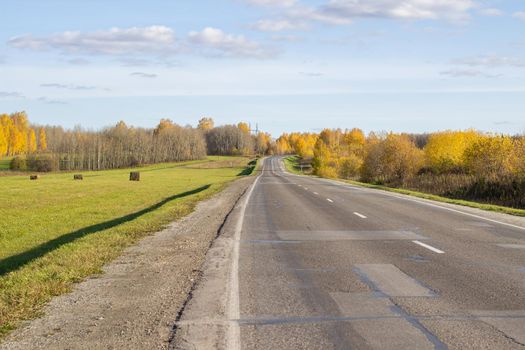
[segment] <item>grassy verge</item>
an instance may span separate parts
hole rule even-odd
[[[338,179],[341,181],[360,186],[408,195],[420,198],[432,200],[447,203],[454,204],[490,211],[498,212],[518,216],[525,216],[525,210],[507,207],[464,200],[449,198],[426,193],[405,189],[395,188],[382,185],[378,185],[349,180],[344,180]]]
[[[70,291],[74,283],[101,271],[102,266],[116,257],[128,246],[148,234],[160,230],[172,221],[190,213],[198,201],[209,197],[245,171],[249,159],[241,157],[214,157],[208,161],[162,164],[136,169],[141,172],[141,182],[129,182],[129,169],[94,172],[83,172],[84,181],[73,181],[71,173],[44,174],[38,181],[30,181],[27,176],[10,176],[0,177],[0,287],[0,338],[18,325],[21,320],[34,318],[40,314],[42,307],[54,296]],[[207,163],[208,167],[197,167]]]
[[[367,183],[352,180],[336,179],[340,181],[359,186],[387,191],[411,196],[446,203],[453,204],[490,211],[503,213],[518,216],[525,216],[525,210],[495,205],[464,200],[444,197],[412,190],[391,187]],[[297,174],[304,175],[298,167],[300,158],[296,156],[285,157],[284,161],[286,168],[289,172]]]
[[[1,158],[0,156],[0,171],[10,170],[10,166],[11,158]]]
[[[301,168],[301,161],[302,161],[301,157],[297,156],[289,156],[285,158],[284,159],[284,163],[287,170],[292,173],[300,175],[312,175],[312,168],[308,166],[308,167]]]

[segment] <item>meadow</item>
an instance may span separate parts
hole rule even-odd
[[[46,303],[54,296],[69,292],[74,284],[93,274],[100,273],[102,266],[122,253],[123,249],[145,236],[190,213],[198,201],[209,197],[224,188],[227,183],[241,176],[249,175],[255,163],[246,157],[219,157],[215,156],[203,161],[158,164],[132,170],[141,172],[141,182],[129,182],[129,169],[113,170],[94,172],[82,172],[84,181],[73,181],[73,173],[53,173],[41,175],[39,180],[30,182],[28,174],[0,177],[0,337],[18,325],[20,321],[37,317]]]

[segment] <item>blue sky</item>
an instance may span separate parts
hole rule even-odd
[[[475,128],[487,131],[518,133],[525,132],[525,2],[516,0],[242,0],[185,1],[169,0],[130,1],[102,0],[81,1],[62,0],[3,1],[0,28],[0,112],[27,111],[34,123],[99,128],[123,120],[136,126],[154,126],[160,118],[169,118],[182,125],[195,124],[201,116],[211,116],[220,124],[247,121],[276,136],[284,131],[317,131],[325,127],[360,128],[365,130],[422,132],[435,130]]]

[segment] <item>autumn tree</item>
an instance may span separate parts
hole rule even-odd
[[[366,155],[364,161],[362,173],[364,179],[368,181],[383,183],[402,183],[407,179],[416,175],[423,164],[423,155],[421,150],[417,148],[412,140],[405,134],[398,134],[390,133],[385,136],[378,138],[374,135],[370,138]]]
[[[516,151],[520,148],[518,141],[508,136],[500,135],[482,135],[465,150],[465,163],[467,168],[470,173],[478,177],[485,178],[492,178],[496,179],[500,178],[509,177],[518,172],[520,160],[524,154],[519,155]]]
[[[443,173],[464,168],[464,158],[466,149],[480,137],[479,133],[473,130],[466,131],[445,131],[431,134],[428,138],[428,141],[424,149],[426,163],[429,168],[438,173]]]
[[[47,142],[46,133],[44,128],[40,128],[39,130],[38,145],[38,150],[41,152],[45,152],[47,149]]]
[[[210,130],[214,128],[214,122],[212,118],[206,117],[204,117],[200,119],[198,123],[198,129],[203,131],[205,132]]]
[[[283,134],[276,140],[275,145],[275,152],[280,155],[289,154],[292,152],[292,148],[289,142],[289,135],[287,134]]]
[[[10,118],[6,115],[0,115],[0,156],[3,156],[8,154],[8,148],[9,142],[8,144],[10,128],[9,130],[9,124]]]
[[[239,129],[246,134],[250,134],[251,131],[250,128],[249,124],[245,122],[239,122],[237,125],[238,129]]]
[[[30,129],[29,131],[27,145],[27,152],[30,153],[35,153],[37,150],[37,144],[36,135],[34,129]]]
[[[258,132],[260,133],[256,136],[255,145],[255,152],[258,154],[262,155],[266,154],[270,151],[271,143],[271,137],[268,133]]]

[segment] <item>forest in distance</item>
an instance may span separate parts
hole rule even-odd
[[[209,155],[296,155],[301,158],[303,163],[311,165],[312,174],[322,177],[348,179],[400,188],[410,189],[452,198],[465,199],[517,208],[525,208],[525,136],[487,133],[475,130],[452,130],[421,134],[382,132],[370,132],[367,136],[361,129],[325,129],[319,133],[284,133],[276,139],[264,132],[253,133],[247,123],[241,122],[236,125],[216,126],[212,118],[203,117],[196,127],[178,125],[168,119],[162,119],[155,128],[134,128],[121,121],[114,126],[95,131],[85,130],[79,127],[69,130],[56,126],[41,126],[31,125],[25,112],[9,114],[0,115],[0,156],[9,156],[12,170],[50,171],[61,170],[99,170],[132,167],[158,163],[202,159]]]

